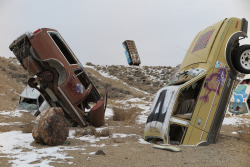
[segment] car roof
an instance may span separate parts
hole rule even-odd
[[[40,97],[40,92],[34,88],[32,88],[28,86],[24,89],[24,90],[20,96],[25,98],[34,99],[38,99],[39,95]]]

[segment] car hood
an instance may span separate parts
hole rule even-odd
[[[145,129],[145,133],[149,133],[149,137],[150,135],[151,137],[150,133],[151,131],[155,131],[151,134],[158,134],[157,136],[163,139],[164,139],[164,137],[168,131],[169,122],[174,108],[174,106],[178,92],[179,92],[180,87],[179,85],[177,86],[167,86],[159,90],[157,93],[153,103],[151,107],[149,116],[146,123]]]

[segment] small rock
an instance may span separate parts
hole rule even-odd
[[[102,151],[104,150],[99,150],[94,154],[99,155],[107,155]]]

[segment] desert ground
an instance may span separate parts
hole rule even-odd
[[[87,64],[86,69],[94,83],[101,92],[105,86],[109,91],[109,97],[107,109],[105,115],[106,122],[105,126],[98,128],[90,127],[86,128],[76,127],[70,127],[69,136],[63,145],[57,146],[48,146],[35,143],[31,133],[34,123],[35,117],[26,111],[16,110],[18,103],[19,96],[26,84],[26,80],[29,76],[13,58],[7,59],[1,57],[0,66],[0,156],[0,166],[68,166],[91,166],[96,167],[109,166],[113,167],[120,166],[177,166],[212,166],[247,167],[250,163],[250,117],[248,114],[235,116],[228,113],[224,120],[217,143],[206,146],[175,146],[182,150],[179,152],[174,152],[152,148],[152,144],[148,143],[143,140],[143,135],[145,123],[149,112],[152,101],[157,90],[167,83],[167,78],[171,77],[172,67],[142,67],[134,68],[122,66],[96,66],[92,64]]]

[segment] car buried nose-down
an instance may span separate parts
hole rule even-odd
[[[247,29],[248,23],[246,19],[231,18],[227,18],[199,32],[191,44],[181,65],[178,73],[173,81],[165,87],[159,90],[152,105],[144,130],[144,137],[146,141],[154,142],[160,140],[167,144],[188,145],[202,145],[216,142],[225,114],[231,95],[234,83],[238,73],[250,74],[250,45],[244,45],[240,46],[239,41],[247,36]]]
[[[91,80],[88,76],[83,67],[72,51],[59,33],[59,32],[53,29],[45,28],[41,28],[32,33],[31,32],[23,34],[12,43],[9,48],[15,55],[23,67],[32,74],[38,76],[35,78],[30,78],[28,82],[29,86],[38,90],[52,107],[61,107],[65,113],[65,117],[74,124],[75,122],[81,126],[93,125],[94,126],[102,126],[104,123],[104,115],[106,107],[107,96],[101,97]]]

